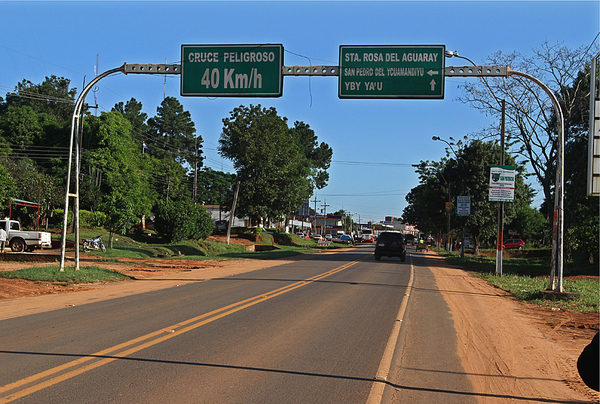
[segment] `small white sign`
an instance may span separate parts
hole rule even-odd
[[[490,170],[489,201],[492,202],[514,202],[514,189],[516,170],[516,166],[496,165],[492,165]]]

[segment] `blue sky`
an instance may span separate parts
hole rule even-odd
[[[40,84],[50,74],[68,78],[79,91],[94,75],[97,57],[100,73],[126,63],[180,63],[182,44],[283,44],[285,66],[338,65],[339,45],[443,45],[478,63],[497,51],[531,54],[546,41],[574,48],[591,45],[599,30],[599,2],[595,1],[414,1],[349,2],[343,1],[185,2],[144,1],[94,2],[72,1],[58,2],[0,1],[0,96],[11,90],[23,79]],[[309,124],[320,140],[328,143],[334,150],[329,186],[317,192],[318,206],[327,203],[327,213],[343,208],[354,215],[355,219],[381,221],[386,216],[400,216],[406,204],[405,195],[419,183],[411,165],[424,160],[438,160],[445,156],[445,143],[431,141],[432,136],[457,138],[480,131],[495,122],[470,106],[456,101],[461,92],[456,88],[468,78],[447,77],[444,100],[371,100],[339,99],[337,95],[338,77],[284,77],[282,98],[220,98],[180,97],[180,76],[121,75],[115,75],[102,80],[96,93],[100,111],[109,111],[117,103],[136,98],[149,116],[154,116],[164,95],[177,97],[191,115],[204,142],[205,165],[217,170],[232,171],[231,161],[221,159],[216,150],[223,120],[235,107],[252,104],[273,107],[292,124],[297,120]],[[446,58],[446,66],[464,66],[466,60]],[[94,97],[91,92],[86,101],[93,105]]]

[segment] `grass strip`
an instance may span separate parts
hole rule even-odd
[[[519,300],[547,307],[575,310],[581,312],[600,312],[600,284],[599,280],[577,279],[563,279],[563,287],[565,291],[578,293],[581,297],[571,300],[549,299],[547,295],[542,292],[549,287],[550,264],[549,260],[536,258],[502,258],[502,276],[497,276],[495,272],[496,268],[496,257],[465,255],[463,260],[458,254],[439,251],[440,255],[445,256],[447,263],[461,267],[491,284],[508,292]],[[590,265],[566,263],[563,269],[563,277],[585,275],[598,276],[597,265],[591,264]]]
[[[93,283],[112,282],[130,279],[132,278],[119,272],[96,266],[85,266],[76,271],[73,267],[66,267],[62,273],[57,265],[48,265],[46,266],[34,266],[14,271],[0,271],[0,277],[12,279],[20,279],[43,282],[53,282],[67,285],[85,283]]]

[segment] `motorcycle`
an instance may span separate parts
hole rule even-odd
[[[97,236],[96,238],[90,239],[83,239],[83,249],[85,252],[95,250],[99,250],[99,248],[102,252],[106,252],[106,248],[103,243],[102,240],[101,236]]]

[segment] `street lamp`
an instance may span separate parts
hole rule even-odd
[[[466,57],[458,55],[458,51],[454,51],[446,50],[445,55],[448,58],[455,57],[460,58],[466,60],[472,64],[473,66],[478,67],[472,60]],[[500,101],[489,84],[484,76],[482,76],[482,78],[488,88],[494,99],[500,103]]]
[[[451,252],[450,234],[451,220],[451,210],[447,208],[448,219],[447,230],[447,241],[446,248],[447,252]],[[450,143],[443,139],[438,136],[433,136],[431,140],[438,141],[442,141],[446,143],[450,147],[457,158],[458,163],[458,158],[455,152]],[[446,183],[448,187],[448,204],[451,204],[451,200],[450,185],[441,172],[440,174]]]
[[[456,159],[457,165],[460,165],[457,153],[455,151],[450,143],[444,139],[443,139],[438,136],[434,136],[433,135],[432,140],[437,141],[442,141],[446,143],[450,148],[454,154]],[[464,247],[465,229],[463,224],[462,229],[461,251],[461,259],[464,259],[465,245]],[[449,215],[448,226],[448,233],[450,230],[450,212],[447,214]],[[449,194],[449,200],[450,198],[450,192]],[[450,199],[449,202],[451,202]]]
[[[456,153],[452,146],[452,144],[447,141],[446,140],[441,138],[438,136],[434,136],[433,135],[432,140],[437,141],[442,141],[446,143],[450,148],[456,157],[458,158]]]

